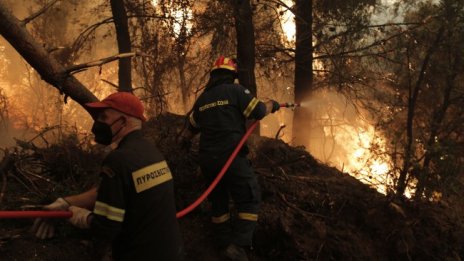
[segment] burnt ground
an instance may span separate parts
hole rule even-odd
[[[258,261],[265,260],[461,260],[464,256],[464,233],[463,218],[452,205],[436,203],[416,203],[405,200],[397,200],[379,193],[346,174],[320,163],[303,149],[292,147],[279,140],[252,136],[249,141],[251,158],[262,189],[263,203],[258,226],[255,234],[254,249],[249,252],[250,259]],[[47,203],[59,196],[77,192],[91,185],[95,179],[102,153],[101,148],[93,147],[70,136],[62,143],[54,146],[36,147],[21,143],[14,149],[10,148],[0,165],[0,209],[19,209],[27,205]],[[0,260],[99,260],[100,249],[86,232],[74,228],[62,220],[57,223],[57,236],[50,240],[38,240],[29,232],[32,220],[0,220]],[[183,124],[181,116],[165,115],[147,122],[145,131],[147,136],[155,140],[166,157],[174,175],[178,208],[183,209],[196,199],[207,187],[195,161],[197,148],[195,141],[189,154],[184,153],[174,144]],[[183,234],[188,260],[200,260],[204,261],[223,260],[215,248],[209,221],[209,203],[205,202],[195,210],[179,220]]]

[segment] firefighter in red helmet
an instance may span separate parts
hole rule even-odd
[[[189,122],[189,133],[183,135],[183,140],[186,144],[195,134],[200,133],[199,156],[199,162],[203,174],[211,181],[215,178],[246,131],[246,119],[253,119],[259,120],[270,113],[275,113],[280,107],[278,102],[271,100],[264,103],[252,95],[248,89],[233,82],[237,77],[237,62],[231,58],[220,56],[215,62],[210,73],[210,78],[203,93],[198,97],[188,118]],[[248,260],[245,249],[251,247],[253,234],[258,218],[258,213],[261,200],[260,190],[257,180],[247,156],[248,148],[245,144],[222,179],[211,193],[209,198],[212,204],[212,222],[215,228],[216,240],[224,250],[225,256],[232,260]],[[229,196],[233,201],[237,212],[235,216],[231,215],[229,208]]]
[[[220,56],[214,63],[211,71],[217,70],[220,69],[224,69],[235,73],[236,75],[237,71],[237,64],[235,60],[235,59],[222,56]]]

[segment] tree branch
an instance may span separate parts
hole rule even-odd
[[[107,24],[113,23],[113,17],[108,17],[94,24],[89,26],[81,32],[72,45],[72,51],[73,49],[75,53],[81,45],[89,38],[89,35],[101,26]],[[142,18],[161,19],[167,19],[166,17],[153,15],[131,15],[127,16],[128,19],[135,18]]]
[[[98,27],[102,25],[111,23],[113,22],[113,18],[111,17],[103,20],[88,27],[82,31],[73,43],[72,46],[72,50],[75,52],[79,49],[82,44],[88,39],[90,34],[95,31]]]
[[[102,81],[117,89],[118,89],[118,85],[114,83],[104,79],[102,79]]]
[[[382,39],[375,41],[372,43],[368,45],[359,47],[355,49],[342,52],[335,54],[327,54],[313,57],[315,58],[313,59],[326,59],[331,57],[342,56],[353,53],[361,52],[362,51],[367,50],[373,47],[385,44],[386,42],[391,40],[404,34],[407,32],[412,31],[424,25],[429,19],[426,19],[424,23],[418,25],[413,27],[406,30],[403,30],[398,33],[394,34]]]
[[[124,58],[132,57],[137,55],[137,53],[133,52],[129,52],[131,53],[124,53],[104,58],[94,61],[72,66],[66,69],[65,72],[68,74],[77,71],[81,71],[88,68],[98,66],[117,60]]]
[[[47,11],[47,10],[60,0],[54,0],[48,3],[39,10],[28,17],[26,18],[21,21],[21,26],[25,26],[26,25],[31,21]]]

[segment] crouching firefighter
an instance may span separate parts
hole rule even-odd
[[[233,82],[237,77],[237,63],[232,59],[220,56],[214,64],[210,74],[210,78],[203,93],[198,97],[188,118],[188,131],[183,133],[181,143],[188,144],[191,138],[200,132],[199,155],[199,162],[202,172],[210,182],[215,178],[243,136],[246,132],[246,119],[253,119],[259,120],[268,114],[280,109],[279,103],[272,100],[263,102],[252,96],[249,90]],[[248,149],[245,144],[209,197],[212,204],[212,222],[215,228],[216,241],[223,250],[223,254],[231,260],[248,260],[245,248],[251,247],[253,234],[257,221],[261,198],[259,184],[247,157]],[[231,197],[236,210],[236,216],[232,217],[229,208],[229,197]]]
[[[144,138],[141,131],[142,123],[146,119],[143,115],[144,109],[140,100],[131,93],[122,92],[112,94],[100,102],[89,103],[85,105],[95,120],[92,130],[96,142],[105,145],[112,144],[115,149],[110,152],[103,161],[100,177],[100,184],[86,192],[58,199],[44,208],[51,210],[69,210],[73,214],[69,221],[74,225],[80,228],[87,229],[101,241],[110,241],[112,245],[112,259],[117,260],[159,260],[164,261],[183,260],[183,249],[180,231],[176,217],[172,175],[166,162],[156,146],[150,141]],[[38,238],[49,238],[54,236],[54,228],[48,219],[36,219],[33,230]]]

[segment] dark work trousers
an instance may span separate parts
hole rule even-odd
[[[252,241],[253,233],[256,226],[261,199],[261,194],[257,179],[254,173],[249,160],[244,156],[237,156],[234,160],[225,174],[214,190],[210,194],[209,199],[212,205],[212,219],[215,229],[216,242],[221,246],[225,246],[232,243],[242,246],[252,246]],[[200,163],[202,171],[210,182],[218,175],[226,160],[220,160],[213,156],[211,157],[200,157]],[[230,197],[232,200],[236,210],[236,216],[231,219],[229,207]]]

